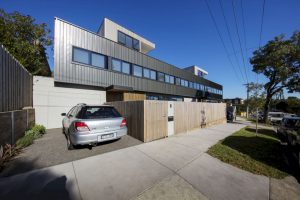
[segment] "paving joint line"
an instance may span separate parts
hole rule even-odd
[[[76,173],[73,161],[71,162],[72,164],[72,166],[74,173],[76,183],[79,194],[81,200],[83,200],[79,186],[79,185]]]

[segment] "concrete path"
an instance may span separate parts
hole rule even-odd
[[[265,177],[254,175],[224,163],[204,153],[209,147],[225,137],[245,126],[241,124],[224,124],[204,129],[196,130],[184,135],[179,135],[164,139],[119,150],[104,154],[83,159],[10,177],[0,179],[0,199],[102,199],[106,200],[115,199],[138,199],[142,200],[151,199],[228,199],[232,200],[239,199],[269,199],[269,179]]]

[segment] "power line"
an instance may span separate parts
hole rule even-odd
[[[212,19],[214,25],[217,31],[219,37],[221,41],[223,47],[226,53],[226,55],[231,65],[238,80],[240,79],[237,77],[239,77],[235,69],[232,61],[230,57],[227,49],[223,39],[220,31],[218,27],[215,19],[208,3],[207,0],[205,0],[206,5],[208,9],[210,15]]]
[[[245,64],[245,60],[244,55],[242,48],[240,36],[238,26],[236,14],[234,3],[234,0],[232,0],[232,5],[234,16],[235,25],[238,38],[240,50],[242,55],[242,59],[245,73],[247,82],[247,84],[249,83],[248,79],[247,72]]]
[[[245,24],[244,11],[243,4],[243,0],[241,0],[241,7],[242,21],[243,32],[244,38],[244,46],[246,54],[247,57],[247,41]]]
[[[262,33],[263,29],[264,15],[265,9],[265,4],[266,0],[263,1],[263,6],[261,20],[260,32],[259,41],[259,49],[261,46]]]
[[[236,54],[238,52],[235,49],[232,38],[229,27],[226,16],[225,15],[225,14],[222,2],[223,1],[219,0],[220,8],[221,6],[222,15],[224,19],[226,27],[227,33],[228,33],[231,45],[235,58],[237,65],[241,74],[241,76],[244,82],[245,82],[245,77],[244,79],[243,73],[239,64],[238,58]]]

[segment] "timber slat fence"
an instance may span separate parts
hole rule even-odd
[[[33,77],[4,47],[3,45],[0,45],[0,145],[4,145],[5,143],[14,144],[18,139],[24,135],[25,130],[31,126],[35,123],[35,111],[32,107],[33,99]]]
[[[32,102],[33,96],[32,92],[33,86],[33,77],[9,52],[5,49],[3,45],[0,45],[0,112],[10,111],[15,110],[19,110],[25,107],[32,106]]]
[[[126,101],[112,102],[106,103],[114,106],[127,120],[128,134],[133,137],[142,141],[147,142],[166,137],[168,132],[168,101],[159,101],[145,100],[143,101]],[[189,102],[174,102],[174,134],[185,133],[191,130],[198,128],[224,123],[226,122],[226,105],[223,103],[211,103]]]

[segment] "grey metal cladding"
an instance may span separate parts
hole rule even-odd
[[[0,46],[0,112],[3,112],[22,109],[23,107],[32,106],[33,96],[32,92],[33,86],[33,80],[32,76],[1,44]]]
[[[191,81],[222,90],[222,86],[206,79],[196,76],[189,72],[176,67],[144,54],[128,48],[108,39],[102,37],[92,32],[57,18],[55,18],[55,34],[54,57],[54,62],[55,66],[54,71],[54,77],[55,81],[60,82],[72,83],[105,87],[112,85],[119,85],[131,87],[135,90],[149,92],[184,96],[191,97],[195,97],[197,90],[175,85],[132,76],[105,69],[101,69],[78,63],[72,61],[72,47],[74,46],[100,53],[104,55],[126,61],[138,65],[162,72]],[[222,98],[222,95],[217,95],[218,98]]]

